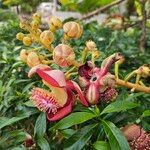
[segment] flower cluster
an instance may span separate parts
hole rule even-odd
[[[95,66],[95,60],[101,56],[101,52],[97,49],[96,43],[90,40],[85,43],[85,46],[79,57],[76,57],[76,54],[74,50],[69,44],[69,39],[77,39],[81,37],[83,32],[83,28],[79,23],[72,21],[67,22],[63,24],[61,20],[55,17],[50,18],[49,25],[49,29],[42,31],[40,28],[41,22],[41,18],[39,14],[34,14],[31,22],[27,21],[21,21],[20,26],[22,29],[26,30],[26,34],[22,33],[17,33],[16,38],[21,41],[22,41],[25,46],[31,46],[31,49],[25,49],[21,50],[20,55],[20,59],[30,67],[28,75],[30,77],[35,73],[41,78],[43,83],[50,89],[48,90],[42,88],[36,87],[31,90],[30,98],[34,105],[41,111],[45,112],[49,121],[54,121],[59,120],[67,115],[73,111],[73,107],[76,103],[76,100],[78,100],[86,107],[97,104],[110,102],[110,101],[115,99],[118,93],[115,89],[116,85],[120,85],[137,90],[144,91],[149,93],[150,91],[144,86],[138,85],[138,83],[134,84],[129,83],[118,78],[118,69],[120,64],[124,61],[124,57],[120,53],[116,53],[111,55],[104,60],[100,66]],[[55,46],[52,44],[55,40],[55,34],[56,30],[63,30],[64,35],[63,35],[61,43]],[[137,70],[133,72],[141,75],[139,77],[147,77],[150,75],[148,67],[144,66]],[[111,74],[110,71],[111,67],[115,62],[115,75]],[[60,68],[63,70],[57,69],[53,69],[52,64],[56,64]],[[34,45],[41,46],[35,48]],[[131,76],[129,74],[128,80]],[[143,69],[144,67],[144,75],[143,73]]]

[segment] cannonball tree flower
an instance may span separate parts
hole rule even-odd
[[[42,79],[44,84],[49,87],[51,91],[40,88],[34,88],[32,89],[30,98],[33,102],[36,107],[40,110],[44,112],[46,112],[48,120],[50,121],[54,121],[59,120],[67,115],[71,112],[75,101],[74,92],[78,93],[80,101],[83,105],[88,106],[88,104],[78,84],[73,81],[64,79],[66,78],[63,72],[59,70],[51,70],[51,68],[45,65],[40,64],[40,65],[33,67],[29,72],[28,76],[31,77],[33,73],[37,73]]]
[[[116,53],[106,58],[102,63],[101,68],[95,67],[95,65],[91,62],[87,62],[82,66],[80,66],[78,71],[80,76],[79,79],[79,83],[81,83],[81,86],[85,88],[85,94],[87,99],[90,104],[95,104],[99,103],[99,100],[103,98],[104,98],[105,101],[107,101],[113,98],[117,95],[117,92],[113,88],[115,84],[115,78],[109,72],[109,70],[114,63],[119,60],[123,58],[123,57],[120,53]]]
[[[129,124],[131,125],[126,125],[126,126],[121,128],[121,130],[129,143],[132,150],[149,150],[150,148],[150,135],[139,126],[135,124]]]

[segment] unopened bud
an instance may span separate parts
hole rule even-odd
[[[30,137],[32,136],[28,134],[27,133],[26,138],[24,142],[25,147],[29,148],[30,147],[34,144],[33,141],[32,137]]]
[[[69,21],[71,22],[68,22],[63,25],[63,29],[67,37],[68,36],[70,38],[80,38],[82,34],[83,30],[81,26],[79,26],[81,25],[73,21]]]
[[[24,37],[23,40],[23,44],[26,46],[30,46],[32,43],[32,39],[29,37]]]
[[[87,41],[86,44],[86,46],[88,50],[95,50],[96,49],[96,45],[95,42],[94,42],[90,40],[91,41]]]
[[[41,42],[45,45],[49,45],[54,41],[54,37],[53,33],[49,30],[46,30],[42,32],[40,36],[40,38]]]
[[[24,48],[23,50],[21,50],[20,54],[20,58],[23,62],[27,62],[28,53],[27,52]]]
[[[72,65],[72,63],[75,59],[75,54],[72,48],[69,46],[65,44],[60,44],[54,48],[53,55],[53,59],[55,63],[62,67],[66,67]]]
[[[41,64],[40,60],[36,52],[31,52],[28,54],[27,61],[28,66],[32,68],[33,67],[37,65]]]
[[[21,41],[23,40],[24,36],[24,34],[20,32],[18,34],[17,32],[16,39],[17,39]]]

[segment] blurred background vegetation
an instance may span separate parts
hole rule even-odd
[[[39,112],[36,108],[34,108],[28,99],[28,95],[32,87],[40,84],[38,78],[29,79],[27,76],[28,68],[19,58],[19,53],[21,49],[26,48],[21,42],[17,41],[15,37],[17,33],[21,31],[19,27],[19,22],[20,14],[31,14],[36,11],[37,6],[43,2],[50,2],[52,1],[38,0],[0,0],[0,69],[1,67],[0,76],[0,150],[22,150],[26,149],[24,142],[29,133],[34,139],[34,141],[37,145],[38,149],[46,150],[50,148],[54,150],[64,146],[68,138],[75,133],[75,128],[67,129],[59,132],[65,137],[65,141],[61,141],[55,130],[50,132],[49,129],[55,124],[47,124],[46,121],[45,116]],[[121,16],[123,23],[117,28],[112,20],[108,16],[104,23],[98,22],[96,21],[88,22],[89,18],[85,18],[87,22],[81,21],[83,25],[84,31],[82,38],[79,40],[71,40],[70,43],[75,50],[82,51],[85,43],[88,40],[92,40],[96,42],[98,48],[101,52],[102,57],[96,62],[98,66],[104,58],[115,52],[120,52],[124,54],[126,59],[125,63],[121,67],[120,77],[124,77],[128,73],[142,65],[150,63],[150,22],[149,18],[150,13],[149,9],[150,3],[149,1],[144,2],[145,8],[147,15],[145,24],[146,32],[143,33],[143,13],[142,9],[144,0],[132,0],[128,0],[124,5],[126,11],[122,12],[120,10],[120,6],[116,5],[102,12],[113,18],[114,13]],[[119,95],[118,99],[129,99],[139,104],[139,106],[127,112],[121,112],[111,113],[105,117],[114,123],[118,128],[130,122],[140,124],[145,130],[150,131],[150,127],[149,125],[150,121],[148,117],[140,117],[145,110],[149,110],[150,97],[148,94],[140,93],[131,93],[128,89],[119,88]],[[93,11],[113,3],[113,0],[61,0],[57,2],[58,11],[71,11],[78,12],[85,15]],[[81,139],[76,142],[81,143],[85,146],[85,149],[94,149],[92,140],[88,142]],[[142,45],[142,51],[140,45],[140,38],[144,33],[144,45]],[[38,130],[43,130],[43,137],[38,138],[37,134]],[[56,35],[56,39],[60,40],[62,32],[58,32]],[[150,78],[147,78],[144,83],[149,86],[150,84]],[[17,13],[12,11],[12,6],[17,6]],[[81,106],[77,106],[74,111],[79,111]],[[79,128],[84,127],[85,123],[79,125]],[[100,110],[104,108],[104,106],[100,106]],[[95,137],[99,137],[101,133],[98,136],[96,132]]]

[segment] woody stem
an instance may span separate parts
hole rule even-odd
[[[120,79],[116,79],[116,84],[120,86],[121,86],[132,89],[133,88],[135,88],[136,91],[141,91],[142,92],[149,93],[150,95],[150,87],[142,86],[143,85],[134,84],[130,82],[126,82],[126,81]]]

